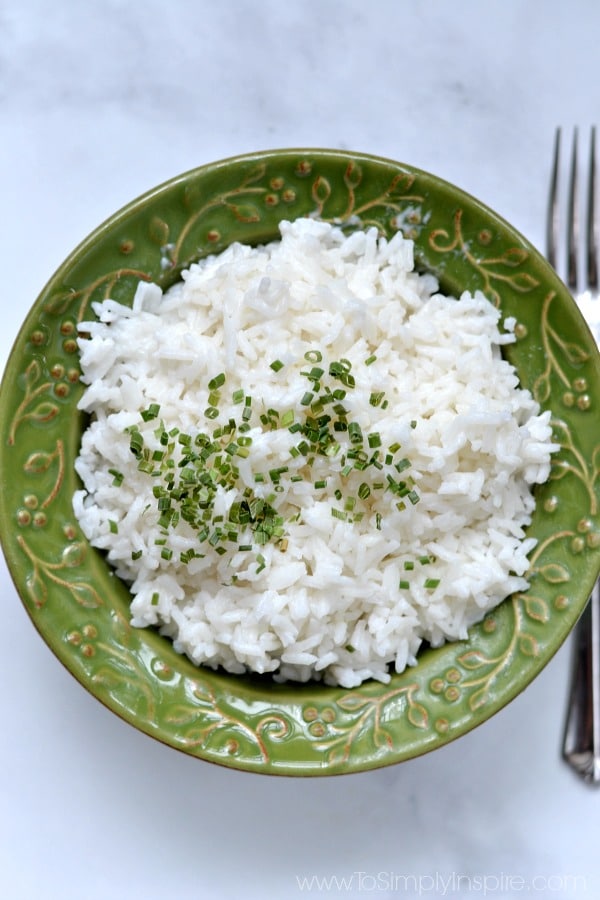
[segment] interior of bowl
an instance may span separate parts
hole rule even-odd
[[[181,175],[126,206],[87,238],[56,272],[32,308],[17,339],[3,379],[1,397],[0,514],[4,552],[20,596],[37,629],[59,659],[92,694],[140,730],[188,754],[236,768],[273,774],[310,775],[358,771],[398,762],[437,748],[486,720],[528,684],[558,649],[583,609],[600,564],[597,413],[600,403],[600,362],[596,345],[566,289],[530,244],[490,210],[461,191],[416,168],[367,155],[324,150],[288,150],[253,154],[212,164]],[[76,407],[81,394],[76,325],[91,315],[91,302],[109,297],[130,304],[140,278],[168,287],[188,264],[235,241],[256,244],[277,238],[279,221],[311,214],[351,229],[373,226],[389,237],[398,230],[414,240],[418,267],[435,273],[445,294],[480,289],[508,316],[515,316],[517,341],[507,352],[523,384],[552,413],[555,438],[562,448],[555,457],[550,480],[536,491],[538,505],[528,533],[539,541],[531,556],[530,591],[510,597],[470,631],[468,640],[421,652],[418,663],[384,685],[372,681],[350,690],[317,684],[277,684],[269,677],[235,676],[194,666],[154,631],[129,626],[129,592],[80,532],[70,501],[78,485],[73,466],[84,422]]]

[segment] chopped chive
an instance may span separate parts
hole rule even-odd
[[[370,355],[365,361],[365,366],[369,366],[375,362],[377,358],[375,354]]]
[[[403,566],[405,571],[410,571],[414,570],[414,562],[409,560],[405,560]]]
[[[140,414],[144,422],[147,422],[153,419],[157,418],[160,410],[160,405],[156,403],[152,403],[147,409],[141,411]]]
[[[219,409],[213,406],[209,406],[204,410],[204,414],[207,418],[212,419],[216,419],[219,414]]]
[[[112,485],[118,487],[122,485],[124,479],[124,475],[116,469],[112,468],[108,470],[109,474],[113,475],[113,480]]]
[[[239,389],[234,391],[232,395],[232,401],[234,404],[238,404],[242,402],[244,398],[244,393],[245,393],[243,389]]]
[[[348,431],[351,443],[355,444],[358,443],[362,443],[363,439],[362,431],[360,425],[354,421],[349,423],[348,427]]]
[[[270,363],[270,367],[274,372],[278,372],[279,371],[284,367],[284,363],[281,360],[277,359]]]
[[[117,534],[118,532],[118,524],[117,522],[113,520],[109,520],[108,525],[109,523],[109,529],[111,534]]]
[[[410,588],[410,584],[409,581],[400,579],[399,584],[399,588],[404,590]]]
[[[308,362],[313,363],[317,363],[322,361],[322,353],[318,350],[309,350],[304,355],[304,359]]]
[[[434,589],[438,586],[440,582],[440,578],[429,578],[425,580],[424,585],[426,589]]]
[[[152,594],[151,601],[151,605],[155,606],[158,605],[159,601],[159,593],[155,592]]]
[[[412,505],[414,505],[419,502],[420,498],[416,491],[413,489],[408,492],[407,496]]]
[[[368,435],[368,444],[371,449],[381,447],[382,444],[380,434],[376,432],[374,432]]]
[[[314,488],[317,489],[323,489],[327,487],[327,483],[326,479],[322,479],[314,482]]]
[[[349,643],[345,645],[345,650],[350,653],[354,653],[356,649],[352,644]]]
[[[210,391],[216,390],[222,386],[225,382],[226,378],[224,373],[220,373],[208,382],[208,387]]]
[[[132,551],[131,556],[132,561],[135,561],[141,558],[143,554],[143,553],[142,549],[137,551]]]
[[[371,490],[369,486],[366,482],[360,484],[358,491],[358,495],[361,500],[365,500],[370,496]]]

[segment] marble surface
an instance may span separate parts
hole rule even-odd
[[[92,228],[129,199],[180,171],[238,152],[285,146],[328,146],[366,151],[410,162],[458,184],[494,207],[543,250],[546,191],[554,126],[588,126],[600,117],[600,82],[596,76],[600,7],[594,0],[455,0],[370,0],[226,0],[213,4],[187,0],[53,0],[3,0],[0,6],[1,365],[30,305],[55,267]],[[90,697],[56,661],[32,628],[1,562],[0,581],[3,614],[3,735],[0,744],[0,895],[13,900],[123,900],[127,898],[296,898],[303,894],[399,896],[599,896],[600,794],[580,783],[559,759],[571,645],[567,644],[529,688],[494,719],[441,751],[380,772],[314,780],[274,779],[229,771],[185,757],[132,730]],[[311,886],[304,877],[347,878]]]

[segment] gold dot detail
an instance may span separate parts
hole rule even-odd
[[[39,330],[35,330],[31,335],[30,339],[31,343],[35,345],[35,346],[39,346],[43,345],[46,341],[46,337],[43,331]]]
[[[590,409],[591,405],[591,397],[587,394],[581,394],[577,399],[577,407],[582,411],[586,411]]]
[[[296,169],[296,174],[301,177],[305,177],[309,175],[312,171],[312,167],[310,163],[306,160],[302,160],[297,164]]]
[[[517,323],[514,329],[514,333],[517,339],[524,339],[528,334],[528,330],[526,326],[522,323]]]
[[[307,707],[303,712],[303,717],[306,722],[311,722],[317,719],[318,715],[318,710],[314,707]]]

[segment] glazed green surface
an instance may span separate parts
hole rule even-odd
[[[364,155],[322,150],[286,150],[227,160],[186,173],[128,205],[88,237],[56,272],[32,308],[17,339],[3,379],[0,398],[0,517],[4,552],[20,596],[36,628],[59,659],[93,695],[140,730],[188,754],[236,768],[273,774],[314,775],[358,771],[398,762],[437,748],[486,720],[524,688],[556,652],[582,610],[600,565],[599,460],[600,361],[595,343],[566,289],[538,253],[500,218],[468,195],[415,168]],[[422,652],[417,665],[383,685],[371,681],[354,690],[314,685],[277,685],[268,678],[233,676],[194,666],[154,631],[129,626],[129,592],[84,538],[72,513],[71,497],[78,485],[73,467],[84,422],[76,407],[80,393],[76,324],[93,315],[90,303],[109,297],[130,304],[138,279],[149,279],[167,288],[188,264],[202,255],[219,252],[234,240],[253,244],[276,238],[279,221],[309,214],[363,228],[373,225],[389,237],[398,229],[415,240],[418,265],[437,274],[446,294],[479,289],[517,321],[517,341],[507,352],[522,382],[553,415],[555,439],[561,444],[548,483],[537,490],[537,509],[529,533],[539,541],[531,556],[531,589],[511,597],[470,632],[469,640]]]

